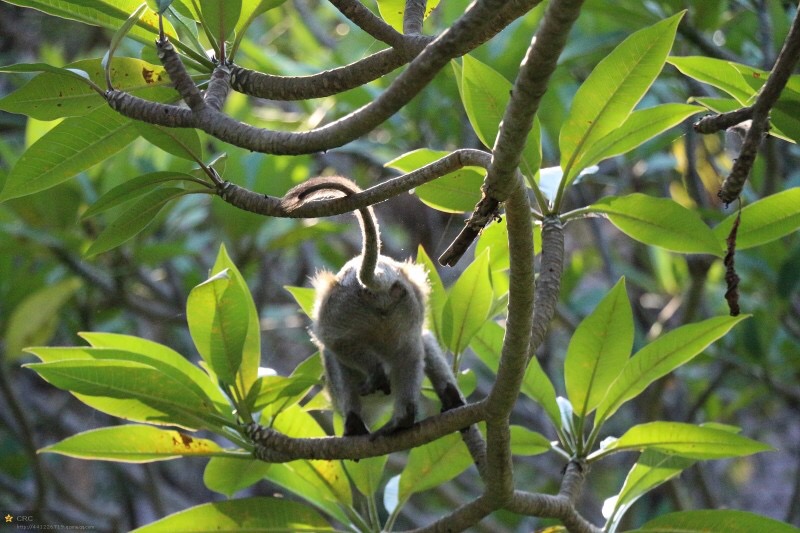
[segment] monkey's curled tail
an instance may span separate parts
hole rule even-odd
[[[337,176],[312,178],[290,189],[281,200],[281,207],[288,212],[292,212],[310,200],[334,196],[333,192],[340,192],[347,196],[359,193],[361,190],[352,180]],[[358,278],[361,283],[368,288],[372,289],[376,288],[375,275],[381,244],[377,221],[372,206],[358,209],[356,213],[362,233],[362,258]]]

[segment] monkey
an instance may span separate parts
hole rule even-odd
[[[329,271],[321,271],[311,280],[316,292],[310,335],[322,353],[327,385],[335,408],[344,418],[344,437],[371,434],[362,415],[361,397],[378,392],[393,395],[393,409],[391,419],[372,434],[370,438],[391,434],[410,427],[416,422],[417,404],[424,375],[429,377],[442,403],[442,412],[465,404],[456,380],[433,334],[425,328],[426,307],[430,287],[424,267],[411,261],[400,262],[381,254],[381,243],[377,220],[371,206],[356,210],[362,236],[362,253],[349,261],[335,274]],[[351,180],[341,177],[316,177],[296,186],[288,191],[281,201],[281,205],[288,213],[310,200],[326,197],[357,194],[362,190]]]

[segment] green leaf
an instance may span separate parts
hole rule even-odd
[[[721,257],[724,251],[713,232],[702,220],[696,212],[688,209],[670,199],[653,197],[639,193],[635,193],[626,196],[602,198],[588,208],[589,212],[604,214],[620,230],[632,238],[645,244],[656,246],[678,253],[706,253]]]
[[[646,346],[629,359],[596,410],[596,426],[600,426],[609,417],[617,411],[622,404],[637,396],[653,382],[694,358],[712,343],[727,333],[748,315],[742,315],[735,317],[723,316],[711,318],[697,323],[685,325],[663,335]]]
[[[92,0],[88,1],[40,0],[8,0],[9,3],[24,7],[29,7],[57,17],[73,20],[96,26],[100,26],[114,31],[123,24],[142,2],[141,0]],[[158,35],[158,15],[153,11],[147,11],[130,33],[132,37],[145,44],[151,45],[154,37]],[[172,27],[165,21],[164,31],[171,37],[177,37]]]
[[[12,311],[7,323],[5,337],[5,355],[10,360],[20,355],[25,347],[48,342],[54,333],[59,322],[58,312],[83,284],[79,278],[69,278],[63,281],[50,285],[46,285],[27,296]]]
[[[199,2],[204,22],[208,25],[208,30],[214,37],[219,42],[226,40],[230,37],[241,15],[242,4],[242,0],[200,0]]]
[[[225,450],[212,440],[193,437],[179,431],[159,429],[151,426],[135,425],[123,425],[97,429],[83,432],[41,449],[39,453],[55,453],[77,458],[123,462],[138,463],[175,459],[184,456],[208,456],[224,454]]]
[[[565,383],[568,396],[578,416],[586,416],[594,410],[603,398],[612,382],[616,379],[629,357],[633,345],[634,333],[633,317],[626,291],[625,281],[622,277],[591,313],[581,322],[570,340],[565,359]]]
[[[85,353],[86,357],[102,359],[109,358],[128,360],[144,363],[154,367],[180,381],[188,379],[187,386],[198,391],[200,396],[209,398],[217,407],[220,412],[230,414],[231,410],[230,404],[217,385],[208,375],[182,355],[169,347],[143,338],[121,334],[94,332],[82,332],[77,334],[87,341],[94,349],[74,349]],[[37,348],[32,351],[44,361],[50,361],[55,348]],[[74,353],[67,358],[77,358]]]
[[[448,299],[443,309],[442,334],[442,341],[453,354],[461,354],[469,344],[472,338],[483,326],[487,318],[493,302],[493,294],[490,273],[488,269],[489,259],[489,252],[484,252],[469,265],[450,289]]]
[[[550,379],[545,373],[538,360],[535,356],[528,365],[521,389],[522,392],[542,406],[555,427],[557,428],[561,427],[561,418],[560,409],[557,402],[555,389]]]
[[[302,310],[308,317],[311,317],[313,312],[316,292],[313,288],[289,286],[284,286],[285,289],[291,294]]]
[[[204,471],[203,481],[208,489],[224,495],[230,498],[236,493],[260,481],[266,474],[273,464],[254,459],[247,460],[227,457],[213,457],[208,462]]]
[[[131,120],[126,118],[107,107],[99,108],[84,116],[67,118],[43,136],[22,155],[7,177],[4,188],[0,194],[0,201],[32,194],[50,188],[71,178],[81,172],[106,159],[126,147],[137,138],[138,134]]]
[[[400,477],[399,488],[399,495],[400,501],[406,501],[411,494],[420,492],[434,488],[456,477],[472,464],[471,456],[461,440],[460,434],[454,433],[423,446],[412,449],[409,454],[408,461]]]
[[[582,170],[576,163],[581,160],[582,155],[607,135],[621,126],[659,74],[673,43],[678,24],[685,13],[684,11],[629,36],[598,64],[576,93],[569,115],[561,129],[559,143],[561,154],[561,166],[565,174],[565,185],[569,184]]]
[[[102,253],[118,246],[130,239],[144,230],[154,221],[156,216],[167,203],[187,193],[185,189],[174,187],[160,187],[144,195],[136,201],[103,230],[84,254],[88,257]]]
[[[367,497],[373,497],[378,491],[388,459],[388,455],[383,456],[361,459],[357,462],[351,461],[344,462],[344,466],[357,489],[363,495]]]
[[[581,156],[576,168],[585,169],[604,160],[630,151],[667,130],[679,124],[689,117],[704,112],[703,108],[694,105],[671,103],[632,112],[622,125],[607,134],[588,147],[585,153]]]
[[[647,449],[641,455],[639,459],[629,472],[619,494],[613,498],[614,508],[608,519],[606,531],[615,531],[618,524],[625,512],[642,496],[651,490],[678,475],[684,470],[695,464],[695,460],[679,456],[662,453],[653,449]]]
[[[98,108],[107,106],[106,100],[90,87],[89,81],[100,86],[106,86],[104,70],[100,59],[95,58],[76,61],[63,69],[55,68],[49,69],[34,78],[21,88],[0,100],[0,109],[29,116],[41,120],[51,120],[67,116],[82,116]],[[164,68],[135,58],[121,57],[114,59],[111,74],[112,85],[117,89],[127,91],[144,98],[160,100],[155,91],[165,92],[172,97],[178,94],[170,88],[171,83]]]
[[[187,128],[169,128],[137,121],[136,126],[137,130],[142,137],[152,144],[171,154],[186,160],[197,162],[202,160],[202,148],[199,134],[195,129]]]
[[[104,194],[80,216],[84,219],[93,216],[131,200],[140,197],[161,184],[172,181],[181,181],[192,182],[196,179],[192,175],[178,172],[164,171],[159,171],[146,174],[128,180]]]
[[[552,446],[549,440],[541,434],[518,425],[510,425],[511,439],[511,451],[513,455],[528,456],[532,456],[541,454],[550,450]]]
[[[302,460],[289,463],[275,464],[267,472],[265,478],[298,495],[345,524],[346,518],[341,506],[352,506],[352,491],[341,461]],[[273,422],[273,428],[290,437],[324,437],[325,434],[310,414],[302,410],[297,406],[292,406],[281,413]]]
[[[146,1],[140,5],[125,21],[115,32],[110,42],[108,50],[102,59],[101,64],[106,74],[107,86],[114,87],[111,83],[111,64],[115,53],[122,41],[141,18],[148,8]]]
[[[469,55],[464,55],[460,87],[464,107],[471,124],[481,142],[489,149],[493,147],[513,88],[512,84],[498,72]],[[540,167],[541,159],[540,126],[536,118],[528,136],[520,159],[520,169],[528,178],[533,179]]]
[[[701,56],[688,56],[684,57],[670,57],[667,61],[684,74],[699,81],[713,86],[725,92],[733,97],[742,105],[748,105],[757,92],[746,81],[738,70],[729,62],[724,60]]]
[[[699,426],[683,423],[658,421],[634,426],[618,439],[614,440],[599,451],[598,456],[614,452],[651,449],[661,452],[698,460],[718,459],[744,456],[766,451],[775,450],[771,446],[721,429]]]
[[[772,533],[799,533],[800,529],[774,519],[748,512],[735,510],[700,510],[696,511],[683,511],[666,514],[648,522],[638,529],[629,533],[741,533],[767,532]]]
[[[421,245],[418,248],[416,263],[423,265],[428,274],[428,280],[430,288],[430,292],[428,296],[427,317],[427,326],[435,335],[437,339],[442,339],[442,315],[448,298],[447,292],[439,275],[435,265]]]
[[[405,0],[377,0],[377,3],[380,15],[383,20],[397,31],[403,33],[403,18],[405,10]],[[426,5],[424,16],[425,20],[439,4],[439,0],[429,0]]]
[[[242,360],[242,354],[248,324],[246,307],[242,305],[243,297],[242,291],[229,274],[227,270],[223,270],[191,290],[187,304],[187,320],[191,336],[199,353],[211,369],[226,386],[234,385]]]
[[[281,498],[253,497],[247,498],[202,504],[171,515],[145,526],[132,530],[138,533],[166,533],[178,531],[189,533],[215,531],[281,531],[304,532],[335,531],[318,512],[301,503]]]
[[[207,426],[204,422],[213,411],[210,405],[182,383],[150,365],[125,360],[94,360],[78,359],[57,361],[46,363],[31,363],[24,366],[33,370],[54,386],[71,392],[82,401],[100,411],[129,420],[158,424],[173,425],[196,429]]]
[[[768,243],[790,234],[800,229],[800,188],[796,187],[763,198],[741,209],[741,219],[737,234],[736,247],[740,250],[757,246]],[[722,247],[726,247],[726,240],[736,218],[735,212],[714,228],[713,232]]]
[[[229,303],[237,308],[236,317],[240,316],[242,311],[246,312],[245,321],[246,333],[242,346],[241,361],[236,379],[241,387],[242,392],[245,396],[256,379],[261,358],[261,332],[259,315],[253,299],[245,280],[236,266],[231,259],[224,245],[221,245],[214,265],[212,269],[212,275],[226,270],[231,277],[236,290],[230,294],[231,299]]]
[[[481,197],[481,188],[485,174],[485,170],[477,167],[464,167],[414,189],[414,193],[418,196],[423,203],[435,209],[445,212],[458,213],[472,211]],[[393,168],[405,173],[412,172],[436,161],[449,154],[449,152],[424,149],[419,149],[404,154],[393,160],[386,163],[386,167]]]

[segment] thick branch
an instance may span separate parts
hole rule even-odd
[[[544,15],[540,29],[529,47],[518,74],[493,149],[493,158],[484,187],[487,195],[503,202],[515,185],[514,174],[520,163],[521,155],[542,97],[545,92],[550,78],[556,67],[558,59],[566,44],[569,33],[580,12],[584,0],[561,0],[551,2]]]
[[[424,16],[427,2],[426,0],[406,0],[403,21],[403,33],[406,35],[412,35],[421,34],[422,32]]]
[[[171,58],[167,47],[161,47],[168,55],[164,59],[164,65],[182,96],[189,99],[188,104],[195,111],[192,124],[182,124],[183,126],[196,127],[223,141],[254,151],[279,155],[297,155],[322,151],[340,146],[370,131],[394,114],[418,94],[451,59],[465,54],[483,42],[487,28],[494,28],[493,21],[506,4],[501,0],[482,0],[473,4],[469,10],[416,57],[405,71],[396,78],[390,87],[371,103],[336,121],[316,129],[304,132],[280,132],[248,126],[208,107],[194,97],[195,89],[182,81],[189,76],[175,75],[178,68],[185,70],[173,48]],[[116,91],[108,91],[108,99],[113,109],[131,118],[142,119],[145,115],[156,120],[159,125],[175,126],[176,111],[129,96],[119,96]],[[171,121],[158,119],[160,115],[172,115]],[[527,2],[520,2],[513,7],[527,6]]]
[[[455,531],[464,531],[476,524],[491,513],[499,508],[488,498],[484,495],[463,505],[451,513],[425,527],[413,530],[414,533],[451,533]]]
[[[513,491],[513,482],[510,446],[509,417],[519,392],[527,363],[527,349],[529,345],[534,304],[533,298],[534,276],[534,254],[529,201],[521,180],[518,178],[516,188],[509,197],[506,207],[510,261],[509,297],[506,331],[498,370],[494,385],[487,399],[487,459],[489,474],[487,481],[487,495],[501,503],[510,498]]]
[[[276,463],[302,459],[320,459],[325,460],[358,459],[379,456],[423,445],[485,419],[485,404],[480,402],[460,407],[426,419],[405,430],[389,436],[381,436],[371,441],[371,436],[311,438],[291,438],[274,430],[253,424],[246,429],[255,445],[254,455],[263,461]]]
[[[351,196],[317,201],[300,206],[289,212],[281,207],[279,198],[256,193],[228,182],[217,192],[224,200],[241,209],[266,216],[279,217],[302,218],[331,216],[350,212],[360,208],[378,203],[464,167],[471,166],[487,167],[490,161],[490,155],[483,151],[471,149],[459,149],[436,161],[409,173],[392,179]]]
[[[309,76],[286,77],[267,74],[247,69],[234,65],[232,69],[231,84],[234,89],[245,94],[261,98],[285,101],[303,100],[324,97],[340,93],[364,85],[377,79],[405,64],[425,46],[421,43],[418,51],[410,55],[395,49],[385,49],[353,63]]]
[[[558,217],[553,215],[545,218],[543,222],[542,231],[541,269],[536,284],[534,313],[530,346],[527,357],[531,358],[535,356],[535,351],[543,341],[553,317],[559,299],[564,257],[564,235],[562,223]]]
[[[703,117],[693,124],[693,127],[696,132],[703,134],[712,134],[732,127],[752,118],[753,114],[753,107],[749,106],[732,111],[724,113],[708,115]]]
[[[754,163],[757,152],[767,126],[771,108],[775,105],[793,70],[800,56],[800,10],[798,10],[791,27],[771,74],[764,85],[753,107],[752,118],[752,124],[746,135],[740,152],[729,175],[725,180],[718,194],[722,201],[729,204],[740,195],[745,183]]]
[[[440,264],[452,266],[456,263],[485,226],[491,221],[500,203],[507,198],[514,183],[514,175],[519,166],[522,151],[533,123],[533,119],[551,76],[556,67],[558,58],[563,50],[571,27],[579,15],[583,0],[563,0],[550,3],[544,16],[542,24],[528,50],[518,75],[495,142],[492,161],[483,187],[484,196],[464,228],[451,245],[439,259]]]
[[[375,15],[358,0],[329,0],[331,4],[335,7],[348,19],[368,34],[377,40],[385,43],[394,48],[402,49],[405,44],[404,35],[398,32],[380,18]]]

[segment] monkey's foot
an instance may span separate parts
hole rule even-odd
[[[395,414],[389,422],[371,434],[370,435],[370,440],[374,440],[382,436],[391,435],[399,431],[410,428],[414,425],[416,418],[416,406],[411,404],[402,409],[402,412],[395,411]]]
[[[359,415],[352,411],[347,413],[345,420],[343,436],[347,437],[352,436],[360,436],[370,434],[369,430]]]

